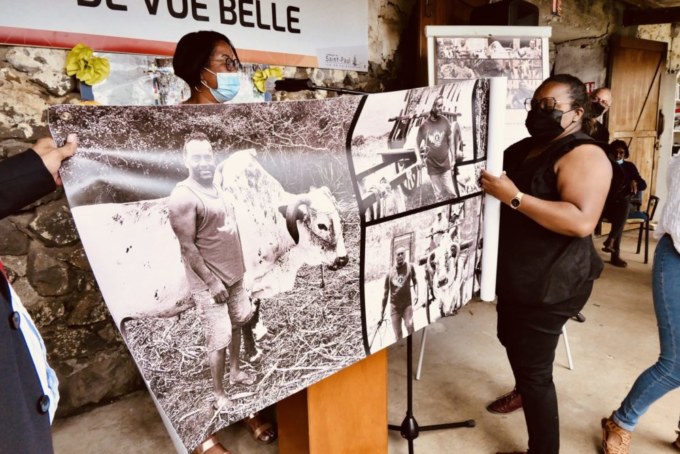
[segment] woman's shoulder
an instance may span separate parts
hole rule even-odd
[[[603,156],[608,160],[605,148],[603,147],[601,143],[595,142],[590,143],[586,142],[584,143],[579,143],[574,147],[572,151],[579,153],[596,153]]]
[[[593,170],[600,169],[608,172],[612,172],[612,163],[603,148],[595,143],[586,143],[577,145],[567,153],[560,157],[556,163],[556,168],[563,166],[578,166],[584,170],[588,169]]]

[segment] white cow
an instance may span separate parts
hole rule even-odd
[[[461,307],[462,264],[459,259],[461,248],[456,236],[456,231],[453,227],[443,235],[438,246],[428,251],[425,257],[420,260],[420,264],[425,265],[427,279],[435,300],[438,304],[442,316],[449,315]]]
[[[246,269],[245,284],[254,298],[269,297],[293,288],[297,272],[302,265],[326,265],[333,270],[348,263],[341,222],[335,200],[327,187],[313,188],[305,194],[289,194],[256,160],[254,151],[246,150],[232,154],[218,168],[214,179],[234,206],[242,242]],[[76,207],[72,212],[91,265],[113,318],[120,327],[126,319],[152,316],[166,317],[178,314],[192,306],[178,241],[169,223],[167,198],[118,204],[104,204]]]

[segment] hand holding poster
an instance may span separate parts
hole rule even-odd
[[[477,178],[487,155],[490,101],[490,81],[473,80],[440,86],[393,93],[302,102],[160,107],[118,107],[54,106],[49,113],[51,130],[57,141],[73,131],[80,136],[79,153],[64,166],[62,176],[77,227],[104,298],[152,393],[183,443],[189,450],[215,431],[304,388],[395,341],[403,324],[409,333],[444,315],[452,314],[470,299],[479,285],[482,196]],[[434,131],[414,147],[423,123],[449,117],[448,164],[449,181],[440,181],[449,192],[436,192],[438,174],[429,161],[439,152],[426,143],[438,144],[444,138]],[[212,354],[228,358],[230,366],[213,380]],[[379,337],[375,333],[381,308],[391,319]],[[266,325],[266,334],[259,336],[251,321]],[[437,98],[442,114],[434,115]],[[403,195],[400,203],[394,203],[395,193]]]

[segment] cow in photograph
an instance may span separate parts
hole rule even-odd
[[[290,194],[257,161],[253,150],[245,150],[233,154],[219,166],[215,179],[223,194],[233,204],[241,239],[246,270],[243,282],[253,298],[266,298],[293,289],[298,269],[305,265],[325,265],[334,271],[348,263],[340,217],[335,200],[327,187],[313,188],[302,194]],[[115,276],[115,279],[98,279],[102,292],[107,298],[112,317],[124,333],[124,321],[145,317],[169,317],[177,315],[193,306],[177,239],[168,220],[168,198],[119,204],[104,204],[76,207],[73,211],[84,246],[99,253],[88,257],[97,276]]]
[[[266,171],[255,158],[255,150],[243,150],[232,155],[219,165],[215,177],[215,183],[234,204],[247,270],[246,279],[253,282],[245,284],[252,289],[253,298],[266,298],[292,289],[298,271],[302,265],[326,265],[331,271],[345,266],[348,262],[340,217],[335,200],[329,189],[325,186],[320,188],[311,187],[308,193],[292,194],[285,191],[279,182]]]
[[[464,303],[462,296],[461,287],[464,277],[465,262],[461,260],[461,249],[469,245],[461,244],[458,239],[457,229],[455,227],[448,230],[441,238],[438,246],[429,249],[426,255],[419,260],[419,265],[424,266],[428,284],[428,298],[437,302],[442,316],[449,315],[460,309]]]

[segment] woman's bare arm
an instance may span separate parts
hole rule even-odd
[[[542,226],[552,231],[568,236],[583,237],[590,235],[594,229],[601,215],[611,181],[612,173],[611,165],[604,152],[596,145],[582,145],[575,148],[555,163],[555,171],[557,175],[557,186],[561,201],[549,201],[528,195],[524,196],[518,210]],[[497,178],[484,170],[482,177],[482,185],[485,191],[508,205],[511,200],[519,191],[513,182],[504,174]]]

